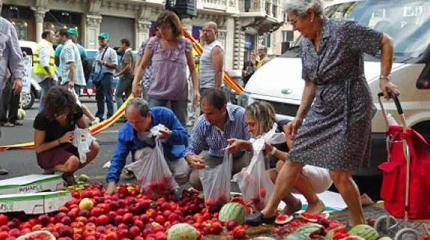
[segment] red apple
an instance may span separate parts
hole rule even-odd
[[[129,231],[130,235],[134,238],[142,234],[141,233],[141,232],[139,227],[135,225],[133,226],[129,229]]]
[[[45,214],[41,215],[38,218],[39,223],[43,225],[43,226],[47,226],[49,224],[50,220],[49,216]]]
[[[99,225],[107,225],[109,222],[109,220],[107,216],[105,215],[101,215],[97,217],[96,224]]]

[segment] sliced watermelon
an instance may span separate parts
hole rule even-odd
[[[293,221],[293,217],[288,215],[282,214],[278,214],[275,220],[275,224],[282,225],[283,225],[291,221],[292,219]]]

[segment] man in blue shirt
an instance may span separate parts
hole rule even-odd
[[[184,158],[185,149],[188,145],[187,132],[178,119],[170,109],[163,107],[157,107],[149,108],[147,102],[141,98],[136,98],[129,101],[126,108],[126,117],[128,121],[120,128],[118,136],[118,142],[114,151],[106,180],[108,184],[106,191],[109,195],[115,192],[116,184],[119,180],[121,172],[126,162],[126,158],[130,151],[133,155],[137,151],[139,151],[153,148],[155,145],[155,140],[150,131],[151,128],[160,124],[165,126],[167,130],[160,130],[164,154],[168,163],[170,169],[178,184],[182,184],[188,181],[190,169]]]
[[[197,119],[191,134],[190,143],[186,151],[185,158],[188,163],[193,169],[190,178],[190,182],[195,189],[202,189],[198,173],[198,170],[206,167],[214,167],[218,165],[222,162],[224,154],[224,149],[228,144],[227,140],[232,138],[249,140],[251,136],[247,130],[247,126],[245,122],[245,109],[239,106],[227,104],[227,100],[223,91],[219,89],[209,88],[205,92],[201,100],[201,111],[204,113]],[[233,157],[233,165],[232,174],[236,173],[249,164],[251,156],[248,152],[238,151]]]

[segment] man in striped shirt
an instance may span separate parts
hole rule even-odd
[[[192,130],[191,137],[185,155],[186,160],[193,170],[190,177],[190,182],[195,189],[202,189],[197,169],[208,167],[212,168],[218,165],[223,161],[224,149],[228,144],[227,140],[233,138],[246,140],[250,139],[250,135],[247,130],[247,126],[244,120],[245,114],[245,108],[231,104],[227,104],[226,96],[222,90],[213,88],[207,90],[202,97],[201,104],[201,110],[203,113],[196,121],[194,128]],[[244,151],[238,151],[233,157],[233,165],[232,174],[236,173],[249,164],[250,158],[250,154]]]

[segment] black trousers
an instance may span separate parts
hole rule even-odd
[[[0,122],[5,123],[7,122],[14,123],[18,120],[18,112],[20,100],[20,94],[16,95],[13,92],[12,85],[13,85],[11,81],[7,81],[3,90],[2,95],[2,100],[0,106]]]

